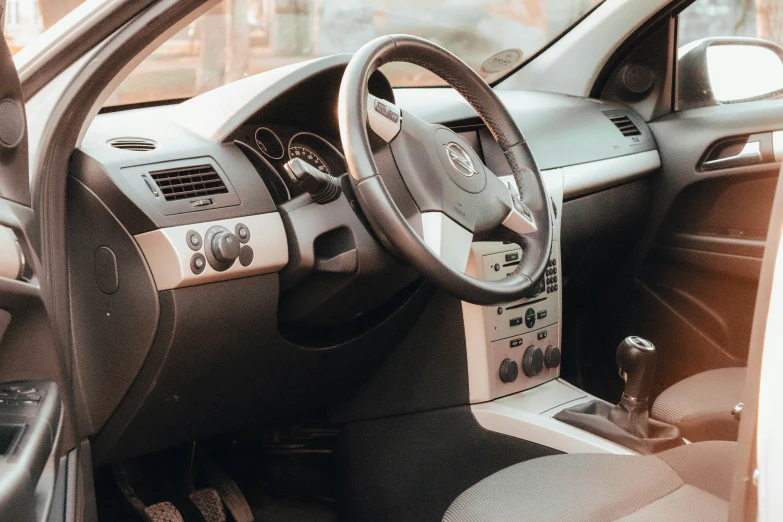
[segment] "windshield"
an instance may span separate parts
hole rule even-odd
[[[491,82],[503,77],[559,36],[602,0],[237,0],[219,4],[172,37],[143,61],[117,89],[107,102],[108,106],[188,98],[238,79],[292,63],[333,54],[354,52],[365,43],[381,35],[400,33],[416,35],[438,43],[456,54]],[[382,69],[395,87],[428,86],[443,85],[442,80],[412,64],[390,64]]]

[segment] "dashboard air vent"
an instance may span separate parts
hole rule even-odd
[[[136,138],[130,137],[128,138],[116,138],[108,141],[108,144],[113,147],[119,149],[133,151],[138,151],[140,152],[153,150],[157,148],[157,143],[152,140],[144,138]]]
[[[225,184],[212,165],[200,165],[189,167],[169,169],[148,172],[157,185],[166,201],[172,201],[222,194],[229,192]]]
[[[624,115],[612,115],[608,116],[610,120],[620,131],[625,137],[640,136],[641,132],[628,116]]]

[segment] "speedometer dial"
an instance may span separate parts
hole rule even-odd
[[[300,145],[293,145],[289,147],[289,154],[292,159],[299,158],[321,171],[331,175],[333,174],[326,163],[318,154],[308,147]]]

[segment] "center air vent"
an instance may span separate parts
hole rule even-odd
[[[625,137],[640,136],[641,132],[639,129],[628,116],[619,114],[617,115],[606,115],[610,120],[620,131]]]
[[[227,187],[214,168],[210,164],[190,167],[169,169],[148,172],[157,185],[166,201],[173,201],[229,193]]]
[[[157,143],[152,140],[144,138],[136,138],[131,137],[127,138],[116,138],[108,141],[108,144],[114,148],[132,151],[149,151],[157,148]]]

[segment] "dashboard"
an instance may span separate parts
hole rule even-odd
[[[336,102],[342,73],[350,56],[337,55],[262,74],[214,90],[180,104],[101,113],[96,117],[72,158],[69,185],[69,262],[72,267],[75,355],[94,435],[94,459],[106,462],[241,427],[260,416],[271,420],[332,406],[363,384],[398,349],[420,354],[448,346],[443,366],[458,369],[443,385],[454,388],[455,404],[487,400],[532,386],[559,375],[560,313],[568,266],[577,266],[587,238],[603,232],[593,226],[616,229],[644,210],[651,175],[661,166],[656,144],[644,121],[629,108],[596,100],[536,92],[498,91],[526,137],[551,192],[557,228],[547,277],[536,299],[494,307],[461,308],[460,302],[437,293],[372,231],[354,196],[340,142]],[[459,133],[499,177],[510,175],[503,153],[470,106],[450,89],[393,89],[378,72],[370,79],[370,92],[430,122],[442,124]],[[343,196],[326,204],[315,204],[287,175],[283,164],[297,157],[339,180]],[[503,245],[474,247],[475,277],[501,277],[522,252]],[[498,370],[512,349],[546,341],[533,355],[534,368],[515,381],[498,380]],[[375,148],[379,168],[394,157],[382,147]],[[231,233],[240,240],[238,246],[225,241]]]

